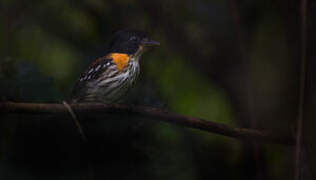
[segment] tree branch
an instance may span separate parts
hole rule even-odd
[[[249,140],[274,143],[279,144],[290,145],[294,145],[295,141],[294,137],[279,137],[272,134],[266,132],[253,129],[240,128],[236,128],[232,127],[226,125],[197,118],[190,117],[174,113],[159,109],[140,106],[112,105],[108,105],[91,103],[86,103],[82,104],[72,104],[70,105],[74,112],[79,114],[83,113],[87,115],[100,115],[109,113],[114,114],[126,115],[133,116],[145,117],[149,119],[153,119],[163,121],[168,123],[181,125],[187,127],[197,129],[208,132],[222,135],[243,140]],[[0,113],[8,113],[31,114],[48,114],[65,115],[69,113],[65,106],[62,104],[46,104],[26,103],[22,103],[6,102],[4,103],[0,103]]]

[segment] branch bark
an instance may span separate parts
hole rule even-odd
[[[223,135],[229,137],[236,138],[242,140],[250,140],[258,142],[264,142],[288,145],[294,145],[295,141],[294,137],[281,137],[262,131],[251,129],[231,127],[223,124],[197,118],[190,117],[170,112],[156,108],[145,107],[141,106],[112,105],[90,103],[85,103],[81,104],[72,104],[70,105],[74,112],[79,114],[83,113],[88,115],[92,115],[113,114],[134,116],[156,120],[179,125],[212,133]],[[69,112],[66,107],[62,104],[47,104],[27,103],[23,103],[5,102],[0,104],[0,113],[4,113],[25,114],[45,114],[68,115]]]

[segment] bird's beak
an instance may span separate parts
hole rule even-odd
[[[159,45],[161,44],[157,41],[156,41],[149,39],[145,38],[147,39],[143,39],[141,42],[142,45],[147,46],[154,46]]]

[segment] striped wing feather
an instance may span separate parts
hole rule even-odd
[[[90,65],[87,70],[83,73],[82,73],[80,77],[77,81],[72,91],[71,99],[73,103],[74,102],[81,101],[86,95],[88,88],[94,88],[89,86],[91,86],[91,82],[96,82],[101,75],[105,73],[106,74],[110,73],[109,70],[114,69],[110,66],[115,66],[113,63],[112,59],[106,56],[99,58],[92,63]]]
[[[117,63],[112,60],[109,56],[108,56],[97,59],[94,63],[93,62],[90,66],[87,71],[83,73],[75,86],[73,90],[72,97],[72,102],[94,102],[111,103],[115,101],[120,98],[123,94],[127,92],[129,88],[133,85],[139,73],[139,66],[138,61],[132,60],[129,61],[127,66],[123,69],[119,68]]]

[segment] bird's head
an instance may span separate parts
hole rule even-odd
[[[114,34],[114,35],[109,45],[109,52],[114,53],[123,53],[136,58],[134,59],[138,59],[147,48],[151,46],[159,45],[160,43],[156,41],[150,39],[144,32],[136,30],[123,30]]]

